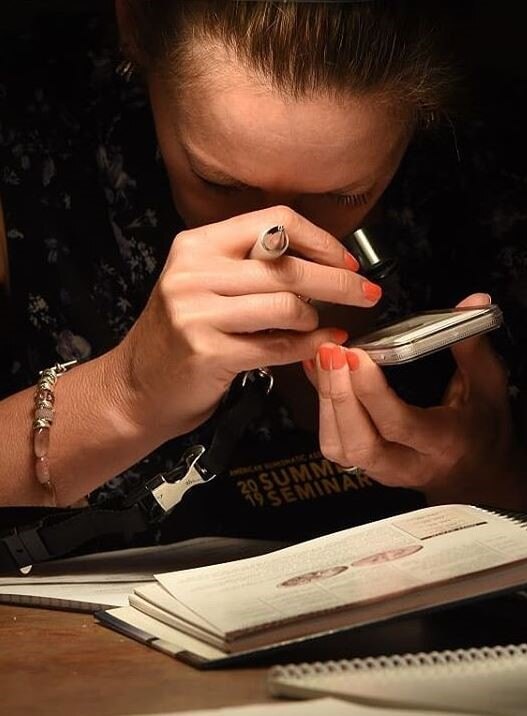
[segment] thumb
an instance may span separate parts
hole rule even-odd
[[[470,391],[470,386],[466,377],[464,377],[460,371],[456,370],[447,387],[443,395],[441,404],[445,406],[455,407],[459,408],[468,399]]]
[[[492,348],[490,343],[485,335],[479,335],[461,341],[452,346],[451,350],[466,390],[469,384],[476,384],[481,387],[485,387],[494,391],[499,385],[500,389],[506,379],[504,368]],[[456,307],[463,308],[474,308],[488,306],[491,302],[491,297],[484,293],[477,293],[469,296],[459,303]]]
[[[302,361],[302,365],[306,376],[314,388],[317,389],[318,387],[316,372],[316,368],[315,363],[313,359],[311,359]]]
[[[456,308],[476,308],[485,307],[491,304],[492,300],[491,296],[487,293],[475,293],[470,295],[461,301],[456,305]]]

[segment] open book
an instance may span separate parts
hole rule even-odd
[[[346,630],[486,595],[517,589],[527,584],[527,525],[518,517],[500,515],[480,508],[462,505],[448,505],[427,508],[328,535],[267,554],[230,563],[156,575],[156,582],[136,588],[129,599],[130,606],[97,615],[103,623],[189,661],[227,663],[229,656],[248,654],[342,630]]]

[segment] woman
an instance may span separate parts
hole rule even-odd
[[[139,83],[115,85],[107,76],[108,53],[99,47],[79,44],[78,34],[62,40],[62,61],[52,65],[53,93],[45,92],[50,67],[45,65],[29,99],[22,84],[6,79],[2,133],[4,162],[2,193],[9,249],[12,325],[6,362],[11,380],[0,407],[2,432],[0,497],[3,504],[70,504],[125,471],[129,482],[141,480],[177,459],[184,446],[207,436],[208,420],[238,372],[273,365],[276,384],[266,417],[251,427],[228,476],[189,496],[172,520],[174,534],[220,530],[251,533],[310,534],[372,519],[429,502],[459,500],[513,507],[525,504],[524,458],[513,434],[504,368],[484,338],[461,343],[452,351],[458,368],[440,406],[425,410],[406,403],[389,388],[382,372],[360,351],[342,349],[346,338],[378,320],[382,288],[359,275],[357,262],[340,241],[376,213],[389,226],[390,202],[380,202],[418,129],[445,109],[452,84],[436,19],[419,16],[407,2],[315,3],[191,2],[116,0],[125,69],[144,79],[164,169],[156,160],[149,115]],[[451,305],[463,297],[449,264],[449,285],[429,279],[427,272],[440,255],[407,215],[395,212],[407,244],[399,243],[402,283],[383,309],[384,316],[428,306]],[[56,414],[43,458],[35,448],[32,427],[35,387],[19,389],[34,382],[38,371],[71,358],[86,359],[56,382]],[[260,233],[280,223],[286,227],[293,251],[273,263],[246,258]],[[316,309],[301,297],[345,307],[326,317],[320,328]],[[43,57],[54,42],[42,27]],[[300,361],[315,390],[311,405]],[[477,292],[464,302],[477,305],[490,299]],[[342,468],[359,465],[365,474],[349,475]],[[460,268],[468,293],[474,280]]]

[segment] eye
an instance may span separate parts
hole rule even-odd
[[[367,204],[370,198],[369,193],[362,193],[360,194],[329,194],[323,195],[326,197],[334,201],[338,204],[346,207],[355,208],[359,206],[363,206]]]
[[[208,188],[219,193],[227,194],[228,193],[238,192],[248,190],[246,189],[250,188],[242,185],[232,184],[221,184],[207,179],[202,176],[195,173],[195,175],[200,182]]]

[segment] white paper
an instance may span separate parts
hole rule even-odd
[[[134,716],[283,716],[335,716],[463,716],[460,712],[432,711],[422,711],[402,709],[386,709],[355,704],[329,698],[298,702],[286,702],[255,704],[244,706],[228,707],[217,709],[196,710],[192,711],[165,712],[161,714],[137,714]]]
[[[145,582],[104,582],[99,584],[89,583],[63,584],[35,584],[0,586],[0,603],[5,602],[13,604],[29,605],[33,602],[36,606],[45,605],[46,601],[55,602],[54,606],[60,609],[60,604],[72,601],[95,605],[99,608],[126,606],[130,594],[135,588],[145,584]]]

